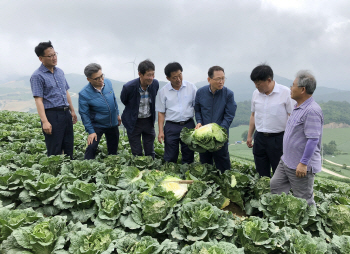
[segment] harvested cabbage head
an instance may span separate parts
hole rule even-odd
[[[179,200],[187,193],[188,189],[187,184],[180,184],[177,182],[173,182],[175,181],[179,181],[183,179],[171,176],[168,176],[164,178],[165,179],[161,182],[161,186],[167,190],[165,191],[169,191],[173,192],[176,199]]]
[[[185,127],[181,130],[180,136],[181,140],[192,150],[198,152],[203,153],[207,151],[212,152],[219,150],[227,141],[228,137],[226,129],[222,127],[215,123],[211,123],[203,126],[197,129],[189,129]]]

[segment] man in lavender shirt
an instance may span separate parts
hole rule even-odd
[[[275,194],[288,193],[292,188],[294,197],[305,199],[310,206],[315,204],[313,196],[314,175],[321,171],[321,142],[323,122],[323,114],[321,108],[314,100],[312,95],[316,87],[316,81],[314,76],[307,71],[299,71],[291,87],[291,98],[297,102],[287,122],[283,142],[283,154],[275,173],[270,182],[271,193]]]

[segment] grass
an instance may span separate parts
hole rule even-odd
[[[345,176],[350,177],[350,168],[344,169],[340,166],[335,165],[324,161],[323,166],[324,167],[335,172],[335,173]]]
[[[326,143],[327,145],[330,141],[334,140],[335,141],[337,145],[337,149],[344,153],[348,153],[347,154],[343,154],[334,156],[335,157],[328,155],[324,156],[324,158],[339,164],[345,164],[350,165],[350,128],[339,128],[335,129],[324,129],[323,134],[322,143]]]
[[[241,138],[242,133],[248,130],[248,125],[243,125],[233,128],[231,128],[229,132],[229,144],[230,142],[229,148],[229,152],[231,157],[242,159],[252,162],[254,162],[254,158],[252,153],[252,149],[248,148],[245,142],[241,144],[234,143],[237,141],[242,141],[242,136]]]
[[[234,144],[235,141],[242,141],[242,137],[241,136],[244,131],[248,130],[248,125],[242,125],[237,127],[231,128],[230,127],[229,134],[229,140],[230,144]]]
[[[344,154],[332,156],[330,155],[325,155],[324,158],[331,161],[342,165],[345,164],[348,166],[350,166],[350,153],[348,154]]]

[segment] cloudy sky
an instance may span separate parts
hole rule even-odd
[[[156,79],[165,80],[163,69],[168,62],[177,61],[183,65],[185,79],[194,82],[205,80],[208,68],[213,65],[224,66],[227,75],[236,72],[250,72],[258,63],[265,62],[271,65],[275,73],[292,80],[299,69],[308,69],[312,71],[321,85],[350,90],[349,78],[350,66],[350,1],[346,0],[292,0],[251,0],[247,1],[225,0],[149,0],[145,1],[139,0],[58,0],[54,1],[32,0],[0,0],[1,17],[0,22],[0,81],[18,76],[31,75],[40,63],[34,52],[34,48],[39,42],[51,40],[58,54],[58,66],[68,73],[83,74],[84,67],[91,62],[101,63],[104,73],[109,77],[123,82],[134,78],[132,60],[137,63],[149,57],[156,65]]]

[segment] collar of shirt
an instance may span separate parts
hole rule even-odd
[[[175,89],[174,89],[172,85],[171,86],[171,82],[170,82],[168,83],[167,84],[169,92],[171,90],[172,90],[179,91]],[[182,82],[181,86],[179,90],[182,89],[182,88],[187,86],[186,83],[187,82],[182,81]]]
[[[262,93],[258,92],[263,95],[268,96],[272,95],[274,93],[280,93],[280,87],[276,84],[279,84],[275,81],[274,87],[271,93],[267,95],[264,93]]]
[[[295,106],[294,104],[294,109],[303,109],[313,102],[314,100],[312,96],[309,98],[305,101],[298,107],[296,102]]]
[[[92,85],[91,84],[90,82],[90,84],[95,90],[99,92],[101,92],[105,85],[104,83],[100,90],[96,88]]]
[[[220,90],[216,90],[214,93],[211,91],[210,84],[209,84],[209,92],[212,93],[213,95],[216,94],[217,92],[220,91]],[[221,89],[221,90],[223,90]]]
[[[41,64],[40,68],[39,66],[40,71],[45,72],[51,72],[47,67],[42,64]],[[55,73],[56,67],[53,68],[53,69]]]
[[[139,86],[139,92],[144,92],[148,91],[149,86],[147,86],[146,90],[143,90],[141,86],[141,83]]]

